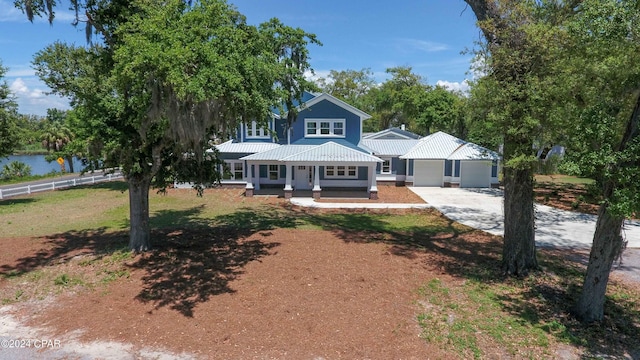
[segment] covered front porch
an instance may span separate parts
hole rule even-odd
[[[326,197],[339,198],[362,198],[377,199],[378,190],[375,173],[375,164],[345,163],[338,165],[303,165],[299,163],[286,163],[282,165],[265,164],[248,162],[245,192],[246,196],[280,194],[285,198],[298,197],[310,197],[317,199]],[[268,169],[265,177],[264,168]]]
[[[245,180],[246,186],[246,196],[252,196],[264,188],[281,188],[286,199],[297,195],[302,191],[310,192],[313,198],[318,199],[326,195],[323,191],[332,191],[346,189],[364,189],[367,193],[369,199],[377,199],[376,166],[383,160],[362,151],[331,142],[315,146],[304,146],[288,145],[273,150],[247,156],[240,159],[246,162]]]

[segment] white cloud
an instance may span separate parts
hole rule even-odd
[[[46,90],[42,90],[45,86],[35,80],[31,81],[28,78],[26,82],[23,78],[19,77],[9,84],[10,91],[15,95],[18,106],[18,112],[22,114],[45,116],[48,108],[55,108],[63,110],[69,109],[69,103],[68,99],[53,95],[48,95]]]
[[[414,50],[426,52],[438,52],[448,50],[449,46],[445,44],[430,41],[415,39],[410,39],[407,38],[403,39],[399,39],[398,46],[406,51],[410,51]]]
[[[330,73],[330,70],[315,70],[312,74],[311,71],[307,70],[306,72],[305,70],[304,76],[307,80],[316,81],[320,78],[324,78],[327,79]]]
[[[451,82],[443,80],[437,80],[436,85],[443,87],[451,91],[455,91],[459,92],[463,94],[467,94],[470,89],[469,81],[465,80],[461,82]]]

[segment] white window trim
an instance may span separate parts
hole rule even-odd
[[[327,179],[357,179],[358,177],[358,168],[357,166],[347,165],[332,165],[328,166],[324,166],[324,178]],[[345,175],[338,175],[338,167],[342,166],[346,167],[345,168]],[[354,168],[355,170],[355,175],[349,175],[349,168]],[[328,175],[328,171],[330,168],[333,169],[334,175]]]
[[[252,121],[251,123],[246,125],[246,131],[247,139],[256,139],[261,138],[259,139],[269,138],[269,134],[268,131],[266,131],[264,127],[258,127],[258,123],[256,121]]]
[[[392,159],[390,158],[386,158],[382,157],[380,158],[384,161],[380,166],[380,174],[388,175],[392,174]],[[384,162],[388,162],[387,161],[389,162],[388,169],[388,171],[384,171]]]
[[[279,179],[280,179],[280,166],[276,164],[271,164],[267,165],[267,179],[272,180],[270,181],[275,181]],[[271,174],[274,173],[276,174],[276,178],[274,179],[271,178]],[[274,166],[276,167],[276,170],[272,170],[271,167]]]
[[[345,138],[346,134],[346,119],[335,119],[313,118],[307,118],[304,122],[304,137],[320,137],[341,138]],[[321,134],[321,129],[320,124],[323,122],[330,122],[329,134]],[[335,128],[336,123],[342,123],[342,129],[343,135],[338,135],[334,134]],[[315,134],[308,134],[307,131],[308,127],[308,123],[316,123]]]
[[[245,171],[244,165],[244,161],[238,160],[224,160],[224,164],[221,164],[222,170],[222,180],[233,181],[231,180],[236,181],[243,180]],[[235,165],[240,163],[242,174],[241,178],[236,178],[235,175]],[[228,166],[230,174],[230,178],[226,179],[224,177],[225,165]]]

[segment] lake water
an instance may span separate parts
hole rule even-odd
[[[61,166],[56,161],[48,162],[45,159],[45,155],[11,155],[7,158],[0,158],[0,172],[4,165],[14,161],[19,161],[31,166],[31,175],[44,175],[53,172],[61,172]],[[74,158],[73,163],[74,167],[74,171],[78,172],[82,170],[83,168],[82,162]],[[65,159],[65,171],[69,172],[69,167]]]

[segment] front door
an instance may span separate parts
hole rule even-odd
[[[308,190],[312,189],[313,182],[312,170],[313,166],[295,166],[295,173],[294,188],[297,190]]]

